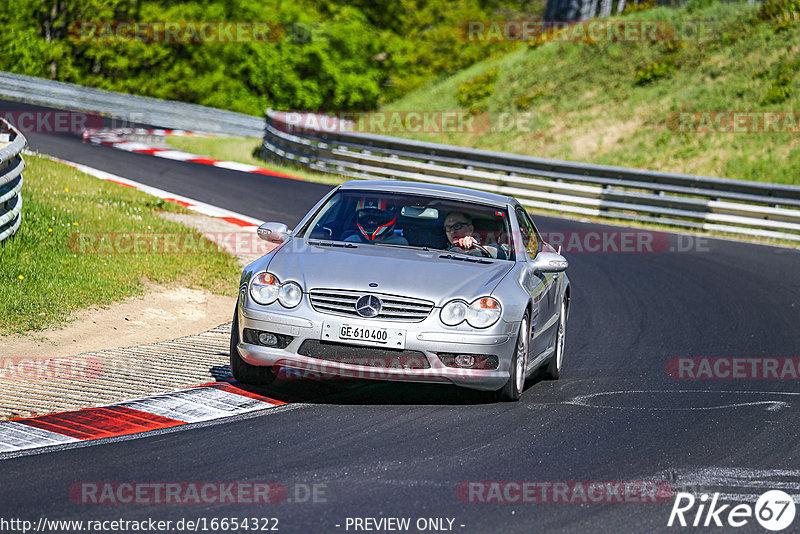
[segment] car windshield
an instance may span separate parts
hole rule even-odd
[[[474,247],[458,247],[454,244],[460,237],[471,236],[479,244],[490,250],[493,258],[514,260],[512,237],[506,208],[428,196],[376,191],[340,190],[329,198],[299,234],[302,238],[376,245],[399,246],[481,255]]]

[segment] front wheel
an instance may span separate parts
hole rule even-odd
[[[555,351],[544,371],[544,378],[551,380],[558,380],[560,377],[563,360],[568,309],[565,298],[561,303],[559,320],[555,343]]]
[[[526,312],[520,324],[515,351],[511,363],[509,380],[503,388],[497,391],[497,399],[501,401],[518,401],[524,388],[527,371],[527,360],[530,334],[529,327],[529,318]]]
[[[268,385],[275,380],[275,376],[270,367],[264,366],[256,366],[249,364],[243,360],[239,354],[237,346],[239,342],[238,315],[238,301],[234,315],[232,326],[230,346],[230,366],[233,377],[238,381],[242,383],[254,385]]]

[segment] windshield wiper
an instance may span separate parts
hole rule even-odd
[[[474,256],[466,254],[458,253],[452,252],[454,253],[443,254],[438,257],[441,259],[448,259],[457,261],[461,261],[470,263],[487,264],[493,264],[494,262],[488,259]]]
[[[357,248],[358,246],[357,244],[350,242],[344,242],[322,241],[308,241],[308,245],[317,246],[333,247],[342,248]]]
[[[407,245],[396,244],[384,243],[373,243],[373,245],[378,246],[384,246],[400,248],[406,248],[416,250],[422,250],[428,252],[431,250],[427,247],[422,247]]]

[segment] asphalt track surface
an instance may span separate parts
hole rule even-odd
[[[3,518],[108,520],[249,517],[278,517],[279,532],[346,532],[347,517],[409,517],[413,526],[418,518],[454,518],[453,531],[468,533],[507,532],[666,532],[672,502],[611,504],[521,503],[508,504],[461,502],[455,488],[467,481],[605,481],[668,480],[677,488],[693,480],[711,492],[760,494],[770,488],[777,472],[784,487],[800,489],[800,391],[797,380],[676,380],[667,375],[666,364],[673,357],[800,357],[800,251],[717,240],[704,240],[685,253],[568,253],[572,298],[563,375],[560,381],[532,381],[519,403],[493,404],[481,396],[452,387],[364,382],[327,384],[288,382],[275,386],[277,394],[304,400],[263,414],[131,439],[95,442],[88,446],[7,459],[0,463],[0,512]],[[31,148],[262,219],[295,223],[329,186],[230,171],[197,164],[177,162],[82,143],[77,136],[29,134]],[[291,502],[265,505],[232,504],[218,505],[77,504],[68,497],[73,484],[93,481],[138,482],[228,481],[279,482],[288,488]],[[618,228],[542,216],[534,217],[542,231],[620,230]],[[297,502],[304,484],[324,486],[324,502]],[[752,517],[746,527],[680,530],[764,532]],[[20,109],[22,104],[4,103],[0,109]],[[800,529],[800,516],[786,532]],[[735,480],[723,474],[746,473]]]

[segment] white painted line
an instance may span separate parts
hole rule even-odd
[[[151,154],[154,156],[172,160],[185,161],[190,159],[203,158],[203,156],[198,155],[186,152],[175,150],[164,150]],[[151,149],[156,147],[145,146],[144,149]],[[125,148],[123,147],[117,147],[120,148]]]
[[[213,164],[215,167],[219,167],[234,170],[245,172],[252,172],[261,168],[253,165],[230,161],[220,161]]]
[[[165,130],[123,129],[107,130],[84,130],[83,139],[94,144],[98,144],[131,152],[145,153],[152,156],[178,161],[185,161],[198,159],[207,160],[196,162],[198,163],[241,172],[256,173],[268,176],[282,177],[300,180],[302,178],[256,166],[239,162],[218,160],[204,156],[173,149],[158,147],[135,141],[127,140],[120,136],[133,134],[148,135],[165,137],[170,135],[183,136],[214,137],[215,136],[196,132],[189,132],[177,130]]]
[[[117,405],[189,423],[213,420],[237,414],[250,412],[272,408],[276,405],[210,387],[200,387],[168,394],[159,395],[138,400],[122,402]]]
[[[664,479],[669,472],[675,477],[674,489],[697,495],[719,493],[719,499],[724,501],[755,502],[761,494],[772,489],[781,489],[790,494],[795,503],[800,502],[800,470],[776,469],[763,469],[732,467],[699,467],[695,469],[677,469],[659,472],[658,476]],[[760,492],[753,494],[753,490]]]
[[[154,148],[149,145],[135,142],[125,141],[114,142],[114,148],[116,148],[127,151],[144,150],[148,150]]]
[[[45,157],[53,161],[65,164],[85,173],[100,179],[128,185],[150,195],[163,199],[173,200],[193,211],[206,215],[219,218],[235,218],[250,223],[255,226],[259,226],[263,221],[246,215],[221,208],[193,199],[144,184],[110,173],[84,165],[42,154],[34,154],[41,157]],[[33,152],[25,151],[26,154],[33,155]]]
[[[0,452],[11,452],[15,451],[75,442],[80,441],[76,438],[37,428],[12,421],[0,422]]]
[[[723,403],[706,406],[667,406],[659,405],[635,406],[626,404],[618,405],[613,404],[613,396],[611,401],[594,403],[595,399],[612,396],[634,394],[646,394],[650,395],[661,394],[695,394],[719,396],[724,395],[730,395],[739,398],[743,395],[761,395],[765,396],[780,395],[800,395],[798,392],[753,391],[675,390],[624,390],[622,391],[614,391],[600,392],[577,396],[562,403],[590,408],[629,410],[667,411],[698,411],[724,409],[757,406],[766,406],[768,411],[778,411],[791,406],[789,403],[775,399],[768,399],[755,401]]]

